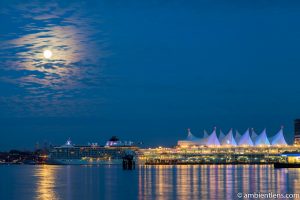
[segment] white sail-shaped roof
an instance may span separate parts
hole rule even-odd
[[[206,140],[206,145],[209,146],[219,146],[220,144],[220,143],[217,136],[216,132],[216,128],[214,128],[213,132],[210,134]]]
[[[188,135],[186,139],[186,140],[191,141],[196,141],[200,139],[196,137],[191,133],[190,129],[189,128],[188,131]]]
[[[236,130],[236,133],[235,140],[238,145],[238,143],[241,137],[240,132],[239,134],[238,130]]]
[[[223,130],[220,130],[219,141],[222,141],[224,139],[225,135],[222,131]]]
[[[206,130],[204,130],[204,133],[203,138],[207,138],[209,136]]]
[[[258,146],[281,145],[288,145],[284,137],[283,131],[283,127],[281,127],[277,134],[272,137],[268,138],[265,128],[258,136],[252,127],[251,131],[248,128],[242,136],[241,136],[237,130],[234,138],[232,129],[225,135],[221,130],[218,138],[215,127],[213,131],[210,135],[204,130],[203,138],[199,138],[194,136],[188,128],[188,133],[186,139],[178,141],[178,145],[185,147],[197,145],[195,146],[211,146],[211,147],[223,145],[226,146]],[[70,140],[63,146],[67,147],[71,147],[73,146]],[[250,137],[250,132],[252,133]]]
[[[253,142],[252,141],[249,133],[249,129],[246,130],[246,131],[241,137],[238,143],[238,145],[253,146]]]
[[[251,131],[251,137],[252,141],[255,141],[258,135],[257,134],[254,130],[254,128],[252,128]]]
[[[226,136],[221,140],[221,145],[224,145],[237,146],[237,144],[234,138],[232,129],[230,129],[230,130]]]
[[[268,145],[270,145],[270,143],[267,137],[266,129],[264,129],[261,134],[259,134],[256,138],[255,142],[255,146]]]
[[[184,140],[180,140],[176,143],[179,145],[200,145],[198,144],[200,140],[200,139],[196,137],[191,133],[190,129],[188,129],[188,134],[186,139]]]
[[[272,137],[271,142],[272,145],[287,145],[286,141],[283,134],[283,128],[282,126],[278,133],[274,136]]]

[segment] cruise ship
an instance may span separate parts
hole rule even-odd
[[[138,152],[138,147],[134,145],[134,143],[130,141],[120,141],[117,137],[113,136],[110,140],[106,142],[106,145],[100,146],[96,143],[90,143],[87,145],[73,145],[69,138],[64,145],[55,147],[51,149],[47,162],[48,164],[67,165],[90,165],[113,164],[122,164],[122,158],[126,155],[134,155],[135,157],[137,150]]]

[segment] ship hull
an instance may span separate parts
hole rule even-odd
[[[274,166],[274,168],[300,168],[300,163],[275,163]]]
[[[122,159],[118,159],[104,160],[95,160],[77,159],[51,159],[47,161],[46,164],[59,165],[121,165],[122,163]]]

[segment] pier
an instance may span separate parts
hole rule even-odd
[[[135,163],[134,156],[132,155],[127,155],[123,157],[123,163],[122,161],[123,169],[126,170],[134,170],[135,168]]]
[[[284,158],[280,155],[286,152],[300,152],[299,146],[293,145],[289,145],[285,146],[275,146],[247,147],[210,147],[196,146],[181,148],[183,147],[178,146],[174,148],[166,148],[160,147],[158,148],[140,149],[141,152],[139,156],[139,164],[154,165],[176,165],[215,164],[271,164],[275,163],[282,162]]]

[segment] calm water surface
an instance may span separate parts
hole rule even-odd
[[[185,200],[190,199],[237,199],[236,194],[240,192],[248,193],[253,192],[294,193],[300,192],[300,169],[282,169],[276,170],[271,166],[246,166],[141,166],[133,171],[123,171],[120,166],[10,166],[2,165],[0,168],[0,199],[26,200],[37,199],[44,200],[48,199],[55,200],[109,199],[113,200],[122,199],[181,199]]]

